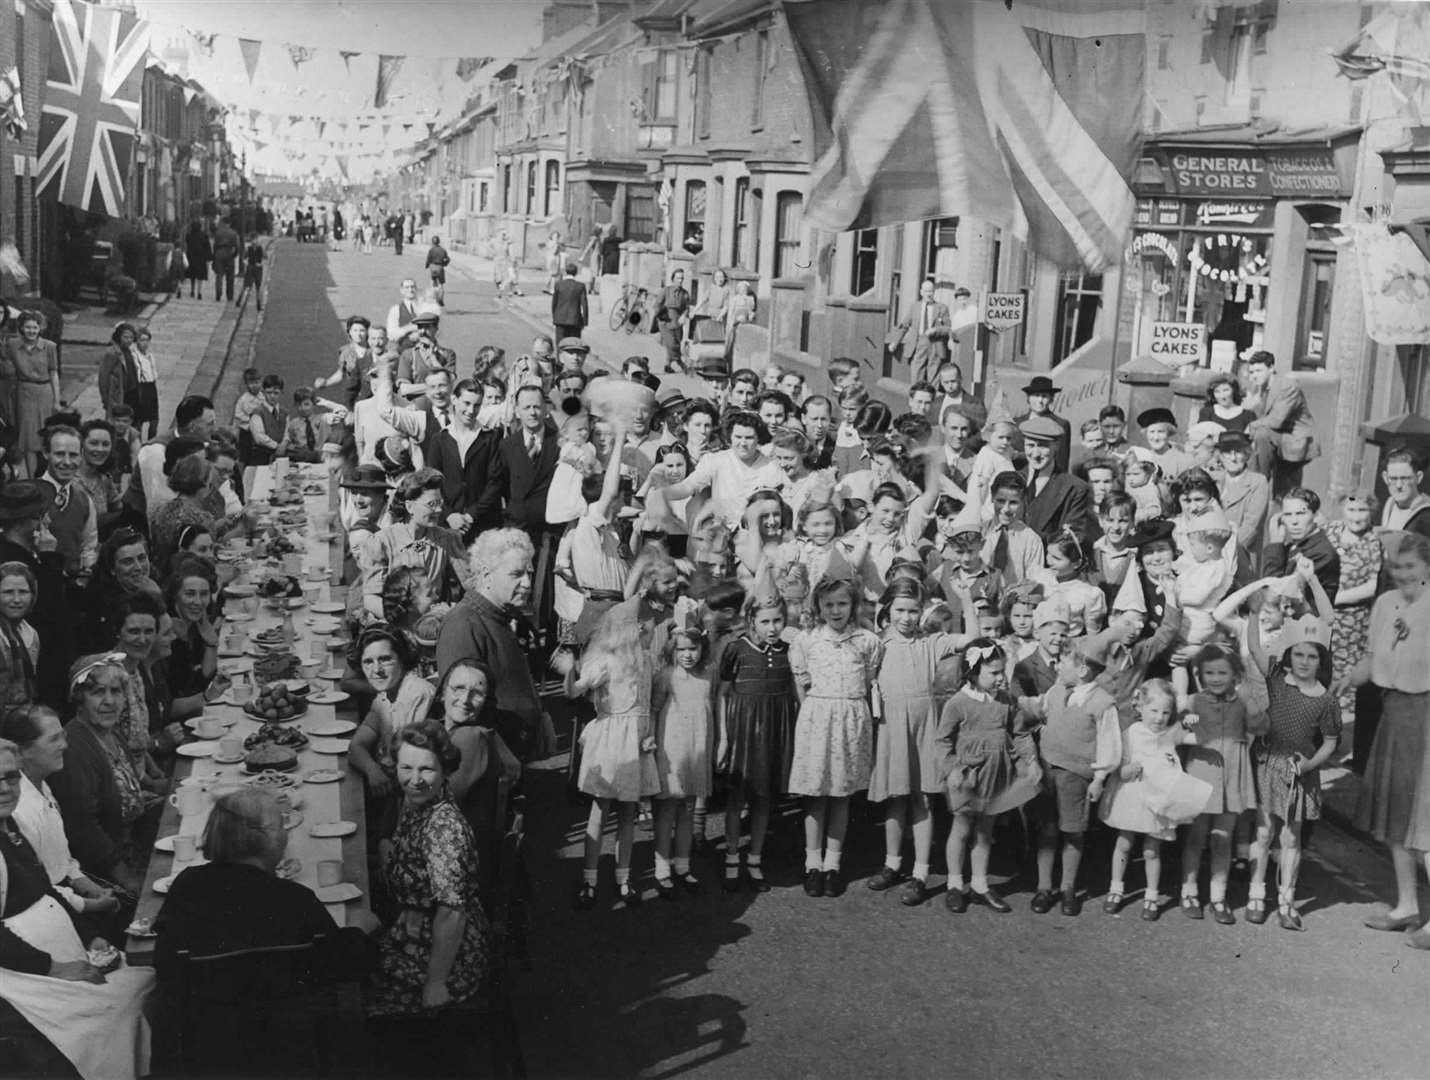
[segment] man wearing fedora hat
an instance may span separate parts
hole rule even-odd
[[[19,480],[0,487],[0,563],[15,561],[27,566],[35,574],[38,588],[33,608],[27,618],[39,637],[40,653],[36,671],[36,679],[41,701],[55,708],[64,706],[67,691],[66,674],[72,655],[72,644],[75,634],[62,560],[54,537],[40,527],[54,505],[55,488],[45,480]]]
[[[1022,422],[1033,416],[1049,420],[1060,428],[1062,433],[1054,445],[1053,458],[1053,471],[1065,475],[1069,469],[1072,441],[1071,423],[1052,411],[1052,402],[1060,390],[1049,377],[1040,375],[1034,377],[1022,388],[1028,407],[1027,411],[1015,417],[1014,422],[1021,428]]]
[[[1055,471],[1055,449],[1065,432],[1050,416],[1034,414],[1027,417],[1018,425],[1025,444],[1027,486],[1024,507],[1024,521],[1048,543],[1065,529],[1071,529],[1083,543],[1089,541],[1096,529],[1091,507],[1091,490],[1086,482],[1068,473]]]

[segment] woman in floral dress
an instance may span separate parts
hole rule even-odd
[[[1338,684],[1358,665],[1367,652],[1370,615],[1383,560],[1382,543],[1372,528],[1376,509],[1374,496],[1364,492],[1351,492],[1342,497],[1342,515],[1340,520],[1328,524],[1324,532],[1340,556],[1339,589],[1333,597],[1332,644],[1333,679]],[[1344,715],[1352,715],[1355,707],[1354,691],[1345,691],[1338,702]]]
[[[395,915],[378,937],[379,965],[368,994],[367,1011],[372,1017],[436,1019],[433,1011],[470,999],[481,991],[490,963],[489,925],[478,898],[478,854],[471,828],[449,793],[448,778],[459,763],[459,755],[439,721],[423,720],[403,730],[397,738],[397,775],[404,806],[384,869]],[[451,1039],[452,1027],[433,1023],[433,1036]]]

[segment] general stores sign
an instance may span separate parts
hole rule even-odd
[[[1161,147],[1159,151],[1172,189],[1181,195],[1220,198],[1339,197],[1348,190],[1339,168],[1335,152],[1330,148],[1257,148],[1235,149],[1208,147]]]

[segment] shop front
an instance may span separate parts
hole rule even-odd
[[[1336,274],[1340,250],[1332,240],[1351,196],[1358,131],[1347,130],[1300,141],[1214,142],[1208,132],[1161,137],[1151,143],[1137,178],[1138,207],[1127,262],[1126,291],[1133,301],[1133,355],[1152,356],[1175,365],[1192,357],[1187,341],[1200,339],[1199,366],[1230,371],[1243,351],[1259,347],[1276,353],[1281,368],[1294,371],[1327,371],[1337,295]]]
[[[1178,412],[1195,412],[1195,387],[1214,372],[1237,373],[1246,350],[1263,348],[1277,357],[1277,369],[1299,380],[1316,414],[1330,423],[1336,415],[1337,385],[1363,361],[1361,298],[1350,262],[1353,256],[1339,241],[1342,218],[1349,220],[1360,129],[1321,129],[1311,133],[1263,135],[1240,129],[1161,135],[1149,141],[1133,185],[1138,198],[1134,229],[1125,257],[1124,306],[1135,362],[1158,361],[1180,374],[1184,397]],[[1329,480],[1323,465],[1308,471],[1307,480]],[[1329,437],[1324,448],[1323,462],[1333,455]]]

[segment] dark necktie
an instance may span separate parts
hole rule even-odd
[[[306,429],[306,441],[308,450],[314,450],[316,447],[316,440],[314,428],[311,418],[305,419]]]
[[[70,496],[69,484],[57,488],[55,504],[56,510],[63,511],[66,509]]]
[[[35,687],[35,673],[33,662],[16,625],[6,620],[0,620],[12,655],[12,678],[23,675],[26,700],[33,694]]]
[[[1010,553],[1008,531],[1006,527],[999,527],[997,540],[992,555],[992,567],[999,571],[1007,571]]]
[[[528,437],[528,452],[530,459],[535,465],[539,460],[541,449],[541,445],[537,437],[533,435]]]

